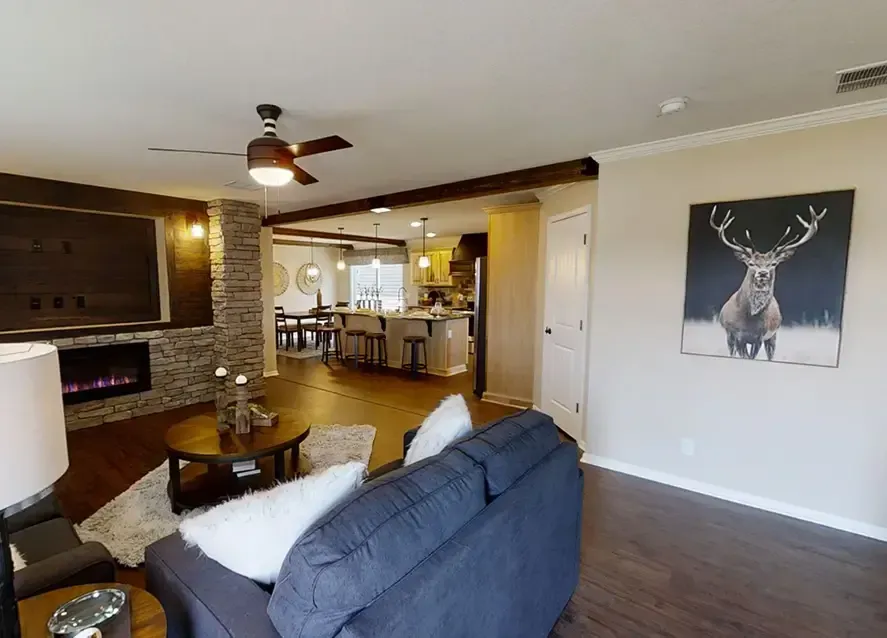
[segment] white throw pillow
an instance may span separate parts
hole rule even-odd
[[[17,549],[14,545],[10,544],[13,566],[13,570],[17,571],[25,567],[26,567],[27,563],[23,556],[19,553]]]
[[[198,546],[202,552],[228,569],[261,583],[270,584],[276,582],[282,564],[291,547],[310,526],[362,483],[366,473],[366,466],[356,461],[331,467],[317,474],[290,481],[264,491],[251,493],[227,502],[181,522],[179,530],[187,544]]]
[[[404,460],[404,465],[409,465],[439,453],[452,442],[470,432],[472,428],[471,417],[466,403],[462,395],[451,395],[443,400],[440,404],[424,421],[410,445]]]

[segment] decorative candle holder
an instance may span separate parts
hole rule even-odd
[[[226,416],[227,407],[228,403],[226,389],[226,380],[229,373],[226,368],[220,366],[215,371],[216,385],[215,400],[215,404],[217,415],[217,430],[221,433],[229,428]]]
[[[235,434],[248,434],[250,431],[250,421],[251,417],[248,399],[249,399],[247,388],[247,379],[243,374],[236,376],[235,383]]]

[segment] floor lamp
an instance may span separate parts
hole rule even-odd
[[[14,586],[14,575],[6,517],[55,483],[68,468],[65,424],[58,353],[56,346],[44,344],[0,344],[0,638],[19,638],[20,630]]]

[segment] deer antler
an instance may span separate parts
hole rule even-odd
[[[779,261],[783,261],[791,256],[797,248],[811,240],[818,230],[819,222],[826,214],[828,208],[824,208],[820,214],[817,214],[812,206],[808,206],[811,216],[810,222],[805,221],[800,215],[795,215],[800,223],[806,230],[803,236],[797,235],[788,242],[782,245],[783,240],[788,234],[788,228],[783,236],[771,252]]]
[[[753,255],[753,250],[743,245],[729,239],[725,236],[725,232],[735,219],[731,214],[731,210],[728,210],[724,218],[723,222],[719,225],[714,222],[717,209],[717,205],[715,205],[710,216],[710,224],[718,233],[719,239],[739,256],[750,257]],[[749,241],[751,239],[749,234]]]

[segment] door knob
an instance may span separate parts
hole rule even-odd
[[[551,333],[552,335],[552,330],[548,327],[545,328],[545,333],[550,335]]]

